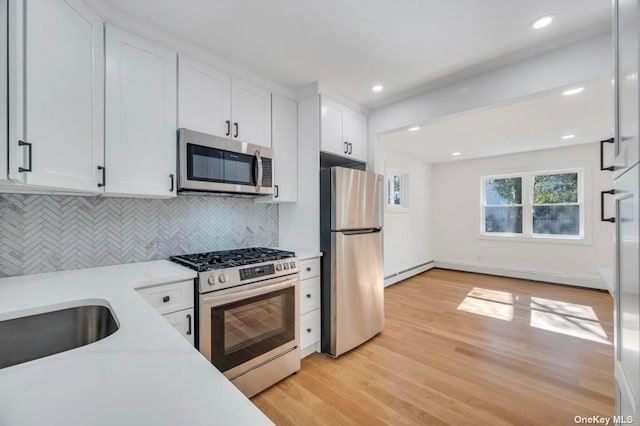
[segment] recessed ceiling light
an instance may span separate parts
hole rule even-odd
[[[555,17],[554,15],[546,15],[535,19],[535,20],[530,23],[530,27],[537,30],[537,29],[541,29],[551,24]]]
[[[454,152],[450,155],[455,156],[457,156],[461,155],[461,152]]]
[[[575,136],[574,134],[570,134],[568,135],[562,136],[562,140],[563,139],[565,140],[574,138]]]
[[[383,90],[383,86],[381,85],[375,85],[370,89],[374,92],[379,92]]]
[[[570,89],[564,91],[563,94],[563,95],[568,96],[577,94],[581,93],[584,89],[583,87],[578,87]]]
[[[408,128],[408,131],[414,132],[420,129],[420,127],[419,126],[416,126]]]

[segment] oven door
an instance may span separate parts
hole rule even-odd
[[[299,339],[298,273],[295,276],[266,281],[206,294],[200,295],[200,331],[199,336],[200,350],[206,358],[228,378],[232,379],[252,368],[296,347]]]

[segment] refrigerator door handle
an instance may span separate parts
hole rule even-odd
[[[353,235],[368,234],[380,232],[383,229],[380,227],[376,228],[372,228],[356,229],[343,230],[337,231],[335,232],[340,232],[345,235]]]

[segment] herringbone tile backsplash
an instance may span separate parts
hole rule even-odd
[[[256,204],[250,199],[201,196],[182,196],[167,200],[8,194],[0,194],[0,277],[127,263],[166,258],[172,255],[255,246],[276,246],[278,242],[278,207],[274,204]]]

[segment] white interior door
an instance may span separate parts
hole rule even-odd
[[[271,147],[271,93],[267,90],[254,85],[240,79],[232,78],[232,117],[233,121],[232,134],[234,138],[246,143],[264,146]]]
[[[227,74],[200,63],[180,54],[178,76],[179,80],[178,93],[178,105],[179,127],[222,137],[230,137],[231,133],[231,77]]]
[[[177,107],[176,103],[177,87],[177,53],[171,50],[112,26],[107,26],[106,31],[106,155],[106,193],[110,195],[123,195],[161,197],[175,196],[175,184],[177,141]]]
[[[103,164],[104,147],[103,108],[103,77],[104,73],[103,54],[103,23],[100,17],[81,0],[29,0],[24,3],[24,133],[21,139],[31,145],[25,154],[23,167],[32,171],[24,173],[26,184],[70,190],[98,192],[98,166]]]

